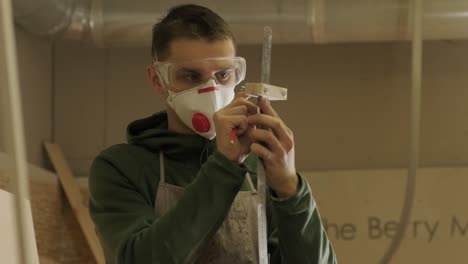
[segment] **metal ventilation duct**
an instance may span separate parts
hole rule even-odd
[[[205,1],[195,1],[216,11],[230,24],[239,43],[260,43],[264,25],[269,25],[274,29],[274,43],[318,43],[341,42],[396,41],[410,39],[410,0],[388,0],[384,1],[366,0],[296,0],[292,1],[270,0],[251,0],[225,1],[207,0]],[[99,46],[149,46],[151,41],[151,29],[154,23],[164,15],[171,6],[184,3],[184,1],[166,1],[145,0],[132,1],[124,0],[14,0],[15,21],[18,25],[35,34],[92,42]],[[468,0],[426,0],[424,14],[424,39],[468,39]]]

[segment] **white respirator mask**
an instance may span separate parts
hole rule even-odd
[[[186,126],[190,127],[195,132],[208,139],[212,139],[215,137],[216,133],[213,121],[213,117],[214,113],[226,106],[234,99],[234,86],[229,87],[219,86],[212,78],[208,82],[200,86],[176,93],[168,90],[167,104],[173,109]]]

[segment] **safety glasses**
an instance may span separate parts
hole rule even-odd
[[[210,79],[214,79],[218,85],[230,87],[237,85],[244,80],[246,71],[246,62],[244,58],[240,57],[212,57],[199,60],[196,60],[179,63],[167,62],[155,62],[154,65],[158,70],[162,78],[166,85],[175,90],[184,90],[199,86],[205,83]]]

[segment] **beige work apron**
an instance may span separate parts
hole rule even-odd
[[[226,218],[218,230],[208,243],[205,248],[201,249],[200,258],[194,262],[206,264],[212,263],[233,264],[258,264],[258,256],[256,220],[255,190],[251,191],[239,191]],[[164,155],[160,151],[160,180],[155,201],[155,211],[156,215],[162,215],[175,205],[182,196],[185,188],[165,183]],[[250,175],[246,175],[250,181]],[[250,188],[253,189],[252,183]]]

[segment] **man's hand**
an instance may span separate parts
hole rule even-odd
[[[247,116],[253,114],[257,113],[257,106],[253,103],[247,100],[244,95],[241,94],[228,105],[214,114],[213,119],[216,131],[216,142],[218,151],[220,152],[230,160],[242,163],[245,157],[250,151],[251,140],[247,132],[253,128],[248,125]],[[235,127],[237,130],[237,137],[232,144],[230,141],[231,133]]]
[[[280,198],[284,198],[292,196],[297,192],[298,178],[295,167],[294,144],[293,133],[283,122],[267,100],[260,97],[258,103],[262,114],[251,115],[247,117],[249,125],[257,127],[258,129],[250,130],[249,134],[253,142],[250,147],[251,151],[263,159],[267,183],[270,187]]]

